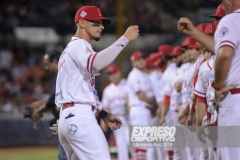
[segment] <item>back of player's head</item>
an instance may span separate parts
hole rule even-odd
[[[48,54],[45,55],[48,55],[49,61],[49,62],[53,62],[54,60],[58,61],[61,55],[61,52],[57,50],[52,50],[46,53]]]

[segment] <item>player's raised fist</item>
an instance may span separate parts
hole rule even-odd
[[[178,22],[178,30],[187,35],[190,35],[192,31],[195,27],[191,21],[187,18],[183,17],[184,18],[180,18]]]
[[[136,25],[135,25],[128,27],[128,28],[124,34],[125,37],[130,41],[132,41],[138,38],[139,34],[139,27]]]

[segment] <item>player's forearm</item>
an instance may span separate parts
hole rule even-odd
[[[196,126],[201,126],[202,124],[202,122],[206,112],[206,107],[205,103],[201,103],[197,102],[196,105]]]
[[[215,74],[214,85],[219,87],[223,86],[226,79],[229,71],[230,69],[232,58],[233,53],[231,49],[224,47],[223,47],[219,49],[217,56],[216,55],[214,70],[215,68]]]
[[[162,114],[161,116],[163,117],[167,117],[166,116],[169,110],[169,106],[163,105]]]
[[[37,110],[37,113],[38,111],[41,115],[42,114],[45,112],[51,110],[45,106],[47,105],[45,104],[41,105]]]
[[[191,36],[194,38],[200,43],[209,51],[213,53],[215,52],[214,50],[215,44],[214,37],[210,35],[206,34],[205,33],[201,31],[196,28],[192,31],[194,32],[191,32]]]
[[[146,96],[146,94],[142,92],[138,92],[137,94],[139,99],[151,105],[155,105],[155,99],[152,99]]]
[[[101,51],[97,54],[93,63],[93,70],[99,71],[107,66],[112,63],[119,54],[126,46],[129,42],[127,38],[125,36],[121,36],[117,41],[107,48]]]

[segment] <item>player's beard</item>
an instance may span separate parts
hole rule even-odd
[[[93,37],[93,38],[95,41],[99,41],[100,39],[100,37]]]

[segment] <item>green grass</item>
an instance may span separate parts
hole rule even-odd
[[[28,153],[18,153],[14,154],[14,153],[4,155],[0,155],[0,160],[55,160],[59,159],[57,157],[58,151],[56,150],[49,150],[51,151],[38,152],[36,151]]]

